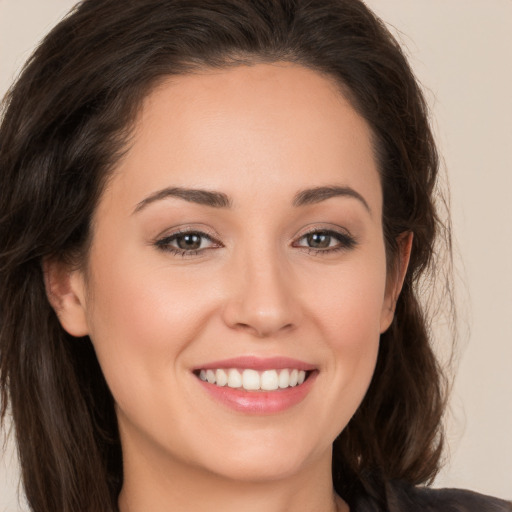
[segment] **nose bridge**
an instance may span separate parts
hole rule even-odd
[[[239,252],[233,262],[229,273],[232,286],[225,312],[226,321],[231,327],[248,331],[255,335],[262,337],[269,336],[283,330],[290,329],[298,324],[300,315],[300,309],[294,293],[294,282],[292,270],[288,263],[285,252],[267,240],[261,243],[249,243],[244,250]]]

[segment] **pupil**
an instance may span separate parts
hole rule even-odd
[[[330,235],[319,233],[314,233],[309,235],[308,236],[308,246],[315,248],[325,248],[329,247],[331,239]]]
[[[183,235],[176,240],[180,249],[188,250],[192,250],[199,249],[201,244],[201,237],[196,234],[187,234]]]

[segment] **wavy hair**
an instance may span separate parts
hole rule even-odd
[[[88,337],[76,340],[63,330],[46,296],[42,264],[46,257],[81,263],[87,256],[93,212],[110,173],[126,147],[142,99],[164,78],[201,69],[280,61],[296,63],[334,78],[347,98],[371,128],[384,196],[382,218],[389,270],[394,269],[398,236],[406,231],[414,234],[411,259],[392,325],[382,336],[376,370],[369,390],[351,421],[335,441],[332,472],[335,490],[349,502],[362,489],[385,504],[385,483],[397,478],[414,484],[429,482],[438,471],[443,442],[442,417],[445,406],[445,382],[431,346],[428,315],[421,303],[421,285],[434,271],[437,238],[449,241],[449,230],[440,223],[435,207],[438,160],[424,97],[400,47],[383,23],[360,0],[124,0],[121,8],[118,0],[84,0],[48,34],[24,67],[22,74],[4,98],[0,131],[0,379],[2,418],[11,407],[26,497],[34,512],[115,511],[123,479],[122,455],[113,400]]]

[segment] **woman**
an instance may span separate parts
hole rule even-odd
[[[418,280],[433,267],[434,244],[442,231],[433,203],[437,172],[437,157],[421,93],[399,47],[383,26],[360,1],[135,0],[128,2],[86,0],[46,37],[8,97],[0,134],[1,350],[2,405],[12,407],[25,490],[33,511],[239,510],[401,511],[406,510],[511,510],[506,502],[462,491],[433,491],[413,486],[430,482],[438,470],[442,446],[441,419],[445,404],[443,379],[429,343],[426,316],[418,301]]]

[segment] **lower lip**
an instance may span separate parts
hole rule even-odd
[[[232,388],[225,386],[221,387],[201,380],[197,378],[198,383],[216,400],[234,410],[250,414],[272,414],[284,411],[300,403],[307,395],[311,389],[318,372],[314,370],[301,385],[273,391],[247,391],[242,388]]]

